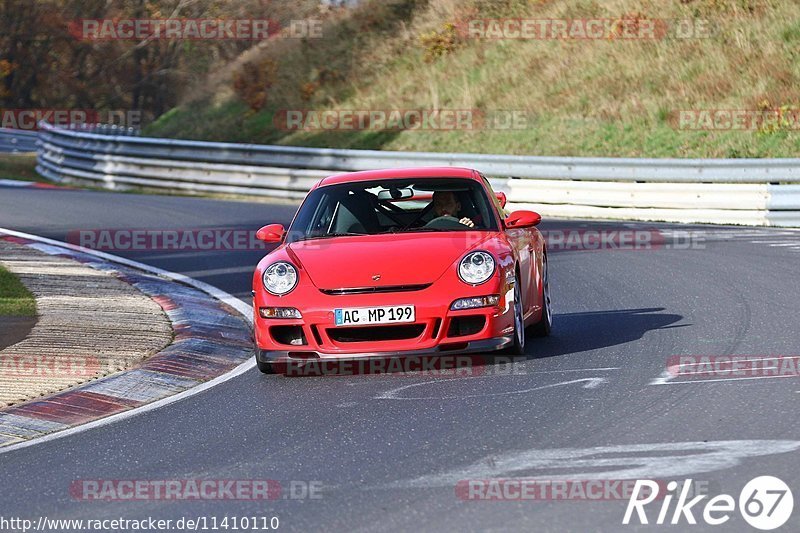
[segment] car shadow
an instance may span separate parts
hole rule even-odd
[[[456,351],[429,356],[373,358],[369,360],[348,359],[332,361],[308,360],[276,365],[275,371],[288,377],[342,377],[358,375],[404,375],[420,377],[452,378],[484,376],[495,372],[503,374],[502,366],[524,361],[600,349],[638,340],[648,331],[688,326],[692,324],[675,324],[684,318],[680,315],[663,312],[665,308],[641,308],[635,309],[558,314],[554,318],[553,334],[545,338],[527,337],[527,356],[517,357],[500,353],[460,354]]]
[[[526,349],[529,359],[537,359],[600,349],[623,344],[640,339],[649,331],[671,328],[690,326],[692,324],[678,324],[684,317],[677,314],[663,312],[666,308],[640,308],[618,310],[555,314],[552,334],[548,337],[539,339],[529,337]]]

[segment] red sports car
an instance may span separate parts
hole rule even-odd
[[[518,356],[524,352],[526,326],[532,335],[549,335],[552,324],[546,248],[543,237],[535,227],[542,218],[532,211],[504,212],[505,194],[493,192],[488,180],[476,170],[449,167],[382,170],[340,174],[322,179],[306,196],[288,230],[276,223],[259,229],[258,239],[280,245],[259,262],[253,278],[256,356],[260,371],[271,374],[277,364],[342,358],[395,357],[447,354],[488,354],[503,350]]]

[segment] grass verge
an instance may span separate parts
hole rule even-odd
[[[4,179],[39,182],[47,182],[35,172],[36,161],[36,154],[7,154],[0,154],[0,179]]]
[[[28,289],[23,285],[17,277],[6,269],[0,266],[0,316],[36,316],[36,306],[35,299]]]
[[[800,146],[800,55],[800,29],[796,1],[776,0],[534,0],[362,0],[360,7],[327,20],[322,39],[285,39],[246,51],[224,74],[209,79],[204,94],[165,114],[147,129],[147,134],[206,140],[367,149],[472,152],[564,156],[673,157],[796,157]],[[414,109],[484,110],[487,114],[516,111],[527,119],[520,129],[480,128],[473,130],[324,130],[288,131],[273,119],[283,110],[409,110]],[[638,24],[644,21],[669,23],[665,34],[659,39],[624,39],[613,34],[604,39],[475,39],[456,29],[471,21],[509,17],[555,20],[602,19]],[[791,119],[744,129],[726,129],[724,123],[708,126],[705,121],[681,123],[684,111],[708,117],[717,110],[760,112],[779,110]],[[676,21],[709,28],[707,33],[685,36]]]

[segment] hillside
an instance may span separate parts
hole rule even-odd
[[[797,0],[376,0],[326,18],[322,38],[272,40],[251,49],[190,92],[191,96],[147,128],[147,134],[197,139],[392,150],[456,151],[543,155],[689,157],[794,157],[800,150],[800,16]],[[285,110],[302,110],[303,124],[314,126],[315,115],[306,111],[335,111],[337,120],[345,120],[347,110],[469,110],[471,127],[382,128],[293,131],[280,127],[286,120]],[[500,18],[520,18],[542,24],[534,40],[509,38],[514,32],[497,33],[492,25]],[[607,27],[592,38],[582,38],[593,22]],[[505,128],[503,118],[510,114],[518,119],[515,127]]]

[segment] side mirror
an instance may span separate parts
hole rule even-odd
[[[501,207],[505,208],[507,201],[507,197],[505,193],[503,192],[497,192],[496,195]]]
[[[511,229],[517,229],[531,227],[538,225],[541,221],[541,215],[535,212],[524,210],[519,210],[511,213],[504,221],[506,228]]]
[[[283,225],[279,224],[273,224],[262,227],[256,232],[256,238],[267,243],[278,243],[282,241],[285,231]]]

